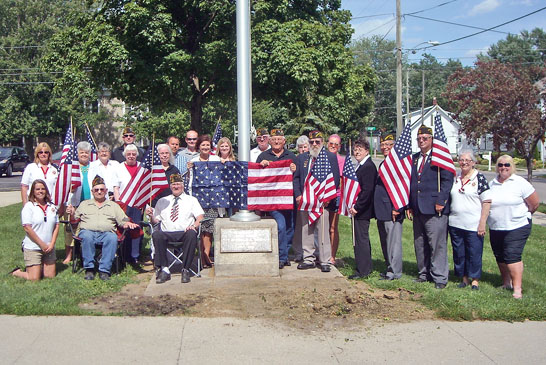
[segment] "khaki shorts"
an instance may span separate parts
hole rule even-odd
[[[55,264],[56,256],[55,249],[45,255],[42,250],[30,250],[24,249],[23,254],[26,267],[44,264]]]

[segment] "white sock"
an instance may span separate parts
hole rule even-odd
[[[163,267],[162,270],[163,271],[167,274],[170,274],[170,271],[168,267]]]

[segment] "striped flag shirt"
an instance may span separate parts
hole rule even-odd
[[[434,136],[432,149],[431,156],[431,160],[430,164],[449,171],[456,175],[456,170],[447,143],[447,139],[444,132],[441,120],[441,117],[439,113],[437,113],[434,120]]]
[[[409,194],[411,175],[411,123],[407,123],[402,133],[391,150],[389,154],[381,165],[378,173],[388,193],[394,208],[397,210],[409,204]]]
[[[341,214],[350,217],[351,215],[349,211],[354,205],[356,201],[361,190],[358,181],[356,174],[356,171],[351,160],[349,153],[346,157],[342,174],[341,189],[341,198],[338,210],[338,214]]]
[[[317,158],[311,163],[311,167],[304,183],[304,191],[300,202],[299,209],[300,210],[309,212],[309,224],[313,224],[323,213],[323,204],[335,198],[336,196],[336,188],[331,166],[324,148],[322,148]]]

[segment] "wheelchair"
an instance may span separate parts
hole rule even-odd
[[[59,222],[64,224],[70,228],[71,234],[74,241],[74,245],[72,253],[72,272],[77,273],[83,269],[83,259],[81,238],[78,236],[74,227],[75,223],[61,219]],[[128,233],[129,229],[125,229],[121,232],[117,230],[117,247],[115,257],[112,266],[112,273],[118,274],[124,269],[125,265],[123,246],[126,234]],[[98,266],[101,256],[102,243],[96,243],[95,258],[95,265]]]

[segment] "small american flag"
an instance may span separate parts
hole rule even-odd
[[[71,188],[73,192],[77,187],[81,186],[81,183],[80,168],[78,156],[77,145],[75,141],[73,143],[73,156],[71,175]]]
[[[56,206],[59,206],[67,202],[71,188],[73,156],[74,150],[74,145],[72,137],[72,128],[70,124],[67,130],[64,141],[62,154],[60,162],[60,171],[59,176],[56,182],[53,199]],[[79,170],[78,175],[79,177]]]
[[[379,175],[383,182],[393,205],[396,210],[400,209],[409,204],[409,191],[411,176],[411,123],[408,122],[391,151],[379,168]]]
[[[434,120],[434,136],[432,149],[431,156],[431,160],[430,164],[449,171],[456,175],[456,171],[451,154],[447,145],[447,140],[442,126],[441,117],[439,113],[437,113]]]
[[[339,204],[338,213],[346,216],[351,217],[349,210],[353,207],[360,192],[361,191],[353,164],[351,161],[350,155],[349,153],[346,157],[342,174],[341,193],[340,206]]]
[[[336,194],[336,188],[331,166],[324,148],[322,148],[318,156],[312,165],[305,181],[303,194],[300,202],[299,209],[300,210],[309,212],[309,224],[313,224],[323,213],[323,204],[335,198]]]
[[[142,163],[139,167],[135,175],[129,182],[120,196],[120,201],[125,204],[132,207],[142,208],[159,193],[169,186],[166,176],[165,171],[161,165],[157,148],[157,146],[150,146],[145,155]],[[153,165],[152,163],[153,156]]]
[[[290,170],[291,160],[282,160],[280,161],[270,162],[268,167],[263,167],[258,163],[248,162],[248,210],[270,211],[281,210],[293,210],[293,176]]]
[[[86,135],[87,141],[91,146],[90,162],[97,160],[98,156],[97,150],[98,151],[97,147],[93,139],[88,125],[86,123]]]
[[[219,141],[222,137],[222,128],[220,123],[218,123],[215,129],[215,132],[212,139],[212,145],[211,154],[217,154],[216,152],[218,147],[217,145]]]

